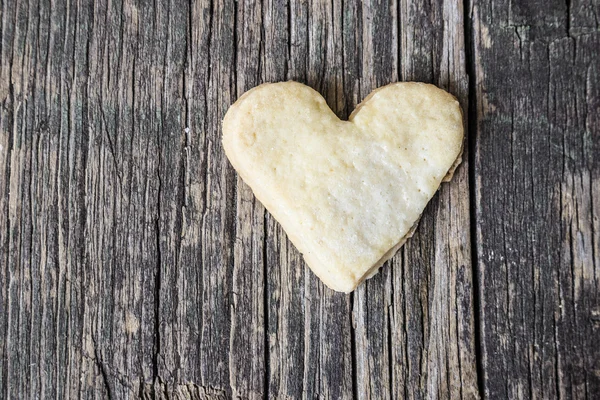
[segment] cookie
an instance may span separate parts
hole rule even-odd
[[[337,291],[350,292],[366,279],[374,275],[380,266],[395,253],[412,233],[425,207],[443,181],[449,177],[460,161],[463,141],[463,127],[461,110],[458,102],[452,95],[432,85],[412,82],[391,84],[374,91],[356,108],[347,121],[340,120],[330,109],[321,95],[307,86],[292,81],[261,85],[247,92],[228,110],[223,122],[223,144],[228,159],[259,200],[283,227],[289,238],[302,254],[309,267],[326,285]]]

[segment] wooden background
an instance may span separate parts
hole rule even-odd
[[[396,2],[347,0],[232,1],[3,0],[1,6],[0,120],[0,398],[133,398],[256,399],[521,398],[596,399],[600,397],[600,6],[599,0],[400,0]],[[262,82],[289,80],[302,81],[320,91],[342,119],[374,88],[400,79],[432,82],[456,95],[462,103],[469,135],[465,157],[452,182],[444,185],[428,206],[414,237],[377,275],[348,296],[329,290],[311,273],[279,227],[227,163],[220,141],[220,122],[229,105],[245,91]]]

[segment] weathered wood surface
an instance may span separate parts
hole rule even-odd
[[[506,1],[486,2],[475,0],[469,10],[473,35],[474,119],[477,130],[473,155],[479,311],[483,392],[487,398],[530,398],[595,399],[600,397],[600,56],[600,3],[596,1],[532,1],[522,4]]]
[[[382,2],[350,0],[300,1],[81,2],[5,0],[0,7],[0,264],[0,398],[406,398],[595,398],[600,392],[600,360],[599,141],[600,111],[598,3],[593,1],[511,3],[449,0]],[[321,92],[342,119],[374,88],[398,80],[432,81],[458,97],[471,127],[463,164],[427,207],[415,235],[379,274],[348,296],[330,291],[309,270],[282,230],[230,167],[220,144],[220,122],[229,105],[246,90],[263,82],[289,80],[303,81]]]

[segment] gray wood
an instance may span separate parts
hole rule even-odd
[[[387,2],[347,0],[325,2],[296,0],[156,2],[5,0],[0,7],[0,398],[392,398],[597,398],[600,394],[600,219],[598,215],[600,192],[600,4],[594,0],[469,1],[449,0]],[[401,79],[436,83],[458,97],[471,127],[463,164],[428,205],[413,239],[373,278],[349,296],[330,291],[310,271],[284,233],[230,166],[220,145],[221,120],[229,105],[247,90],[261,83],[291,79],[304,82],[322,93],[333,110],[344,119],[373,88]]]
[[[480,308],[481,362],[484,394],[489,398],[530,398],[595,399],[600,395],[600,286],[599,231],[598,200],[600,196],[600,120],[600,33],[598,23],[600,4],[596,1],[533,1],[528,4],[504,1],[484,2],[474,1],[470,13],[472,20],[475,121],[474,186],[477,235],[477,265]]]
[[[398,256],[386,265],[377,276],[355,291],[355,308],[358,397],[365,398],[472,398],[477,396],[477,380],[475,367],[474,328],[471,312],[472,307],[469,226],[469,201],[464,195],[468,190],[468,164],[465,152],[465,162],[456,174],[454,183],[444,188],[428,207],[422,218],[421,227]],[[463,48],[463,12],[460,2],[438,2],[421,9],[419,3],[401,2],[398,9],[379,9],[366,1],[360,11],[370,17],[362,19],[362,40],[356,42],[363,52],[355,76],[363,76],[358,82],[361,99],[374,88],[399,79],[432,82],[448,89],[460,99],[466,112],[467,82]],[[352,52],[348,52],[345,61],[352,58]],[[358,28],[350,24],[349,33]],[[375,71],[371,76],[363,71]],[[395,39],[400,26],[399,37]]]

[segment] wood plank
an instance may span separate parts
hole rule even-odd
[[[600,103],[599,64],[600,32],[597,21],[591,20],[599,5],[583,1],[532,2],[528,5],[505,1],[486,2],[474,1],[472,7],[476,114],[475,179],[478,263],[483,381],[485,395],[490,398],[595,398],[600,392],[599,355],[600,329],[597,316],[600,305],[597,202],[599,189],[600,160],[597,156],[600,133],[597,117]]]
[[[472,289],[469,235],[468,167],[465,156],[465,165],[457,171],[454,182],[440,192],[448,203],[441,203],[437,196],[427,208],[416,234],[402,252],[384,266],[379,274],[355,292],[354,320],[356,325],[357,380],[358,396],[362,398],[477,397],[472,304]],[[400,2],[398,24],[388,17],[395,13],[394,9],[383,12],[367,2],[361,8],[362,40],[357,41],[364,51],[360,73],[360,98],[365,96],[374,88],[396,80],[400,69],[403,80],[416,80],[437,83],[459,97],[465,110],[467,105],[467,82],[462,45],[463,38],[462,11],[460,2],[439,2],[423,8],[409,2]],[[402,45],[399,49],[393,39],[398,28]],[[349,51],[345,58],[346,63],[356,52]],[[348,24],[350,33],[357,28],[352,24]],[[448,251],[449,246],[457,247],[455,251]]]
[[[405,380],[404,392],[396,388],[396,396],[439,398],[478,398],[475,356],[471,258],[470,245],[468,162],[468,149],[466,141],[462,164],[456,171],[451,183],[443,184],[439,192],[426,209],[414,237],[406,244],[402,261],[402,273],[394,276],[395,299],[393,308],[403,310],[406,347],[393,353],[397,360],[407,360],[397,375]],[[423,7],[420,2],[404,1],[400,2],[400,79],[431,82],[447,90],[459,99],[465,116],[468,112],[468,85],[464,48],[463,4],[458,1],[447,0],[433,2]],[[396,319],[395,326],[399,326],[400,321]]]

